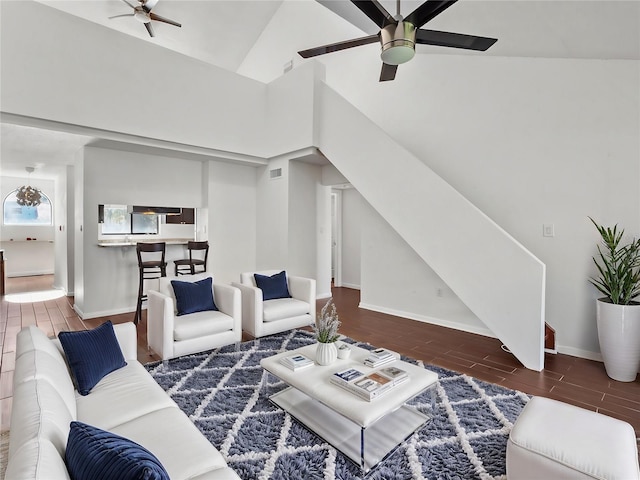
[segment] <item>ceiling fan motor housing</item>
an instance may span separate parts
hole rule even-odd
[[[400,21],[396,24],[390,24],[380,30],[380,40],[382,45],[381,58],[383,62],[389,65],[398,65],[406,62],[412,59],[415,54],[416,28],[411,22]]]

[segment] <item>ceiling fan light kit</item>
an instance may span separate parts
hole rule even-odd
[[[382,46],[381,57],[382,61],[389,65],[399,65],[407,62],[413,58],[415,54],[416,26],[408,22],[400,21],[397,25],[391,24],[381,29],[380,33]]]
[[[400,0],[396,0],[397,14],[393,16],[376,0],[350,0],[354,5],[380,28],[378,34],[331,44],[298,52],[303,58],[308,58],[376,42],[380,42],[381,50],[382,68],[379,82],[394,80],[398,65],[408,62],[415,56],[415,43],[438,46],[480,51],[485,51],[495,43],[497,39],[478,36],[421,29],[421,27],[459,0],[427,0],[407,16],[403,18],[400,12]]]

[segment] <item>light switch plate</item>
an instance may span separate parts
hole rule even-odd
[[[543,236],[546,237],[553,237],[555,236],[554,225],[555,224],[543,224]]]

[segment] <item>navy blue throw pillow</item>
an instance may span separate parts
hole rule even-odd
[[[288,288],[286,274],[285,270],[271,276],[267,276],[255,273],[254,276],[256,282],[256,286],[262,290],[264,301],[273,299],[284,298],[291,298]]]
[[[175,293],[178,316],[203,311],[218,310],[213,298],[212,285],[212,278],[208,277],[204,279],[196,282],[185,282],[173,280],[171,282]]]
[[[116,337],[111,320],[92,330],[71,332],[60,332],[58,336],[63,348],[70,369],[74,378],[78,392],[84,396],[88,395],[93,387],[107,374],[127,365]]]
[[[65,461],[71,480],[169,480],[169,475],[158,459],[150,452],[139,444],[120,436],[74,420],[70,425],[70,430],[65,455]]]

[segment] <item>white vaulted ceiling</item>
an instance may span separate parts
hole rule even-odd
[[[109,19],[108,17],[131,12],[130,8],[123,0],[39,0],[44,4],[78,17],[79,21],[88,21],[117,31],[220,67],[264,81],[270,80],[274,76],[256,74],[262,65],[275,64],[277,73],[282,71],[284,60],[302,61],[295,52],[300,50],[376,32],[377,28],[348,0],[187,0],[159,0],[153,10],[157,14],[182,23],[182,28],[154,22],[155,38],[149,37],[143,25],[132,17]],[[425,28],[494,37],[499,40],[490,50],[482,53],[419,45],[415,61],[419,61],[421,55],[484,55],[510,57],[523,57],[640,60],[640,0],[461,0],[427,24]],[[91,137],[4,124],[0,130],[1,142],[2,174],[24,171],[24,165],[44,164],[64,164],[72,152],[91,141]],[[282,30],[278,48],[259,48],[264,31],[272,31],[275,24]],[[413,0],[401,2],[401,11],[405,16],[423,2]],[[359,47],[361,55],[378,56],[375,46]],[[382,5],[395,14],[395,1],[381,0]],[[317,58],[330,64],[332,55],[345,55],[338,52]],[[268,36],[271,43],[274,37],[272,33]]]

